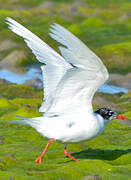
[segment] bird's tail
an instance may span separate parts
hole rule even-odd
[[[29,122],[29,118],[27,118],[20,116],[14,116],[23,120],[17,120],[9,121],[7,122],[12,123],[24,125],[30,124],[27,122]]]

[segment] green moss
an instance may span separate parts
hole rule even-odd
[[[119,16],[120,18],[120,13],[119,15],[120,11],[118,11],[115,9],[116,10],[111,9],[107,10],[108,9],[104,10],[103,8],[103,12],[102,10],[98,15],[98,17],[102,19],[107,22],[107,20],[109,24],[110,24],[115,21],[115,22],[118,21]]]
[[[120,98],[126,100],[130,100],[131,98],[131,91],[130,90],[129,92],[125,94]]]
[[[121,107],[123,109],[125,110],[123,111],[130,111],[131,107],[131,102],[127,102],[129,101],[125,102],[120,104],[118,104],[120,108]]]
[[[114,55],[112,54],[125,55],[130,55],[131,53],[131,42],[122,42],[120,43],[107,45],[105,46],[101,49],[104,53],[105,54],[111,54]]]
[[[126,165],[130,164],[131,160],[131,154],[124,154],[126,155],[121,156],[114,161],[113,162],[112,164],[114,164],[117,165],[115,164],[122,165],[128,164]],[[127,152],[128,153],[128,149]],[[130,151],[129,150],[129,152],[130,152]]]
[[[6,99],[4,98],[0,98],[0,108],[10,108],[12,106],[10,102]]]
[[[37,109],[33,109],[25,107],[22,107],[18,109],[19,110],[15,112],[17,116],[18,115],[25,117],[30,117],[41,116],[42,114],[38,112],[38,107]]]
[[[77,24],[72,24],[72,25],[68,27],[68,30],[72,32],[73,34],[77,35],[81,35],[82,34],[82,30],[80,28]]]
[[[82,26],[88,28],[101,28],[106,27],[106,26],[105,22],[100,19],[99,19],[92,17],[90,18],[89,18],[85,20],[81,23]]]
[[[26,66],[30,64],[30,59],[26,56],[22,58],[17,64],[17,66],[22,67],[22,66]]]
[[[118,72],[124,74],[130,72],[131,66],[130,56],[131,52],[131,43],[129,42],[122,42],[120,43],[110,44],[103,47],[99,49],[99,52],[104,60],[105,65],[107,66],[110,72],[114,72],[116,73]]]
[[[96,12],[97,9],[93,8],[90,8],[78,7],[78,11],[83,15],[88,16],[86,15],[91,15]]]
[[[10,113],[13,111],[17,110],[17,106],[16,106],[6,99],[4,98],[0,98],[0,117],[3,115]]]
[[[32,98],[30,97],[26,98],[26,92],[22,92],[24,97],[19,97],[12,99],[8,100],[5,98],[3,98],[5,103],[5,109],[10,104],[13,106],[17,107],[17,109],[13,111],[3,115],[0,119],[0,129],[4,137],[4,142],[1,146],[2,152],[0,155],[0,159],[3,159],[0,162],[0,168],[3,172],[0,172],[0,176],[6,179],[10,177],[14,177],[16,179],[27,179],[27,180],[31,178],[37,180],[48,179],[57,180],[61,178],[73,180],[78,180],[90,174],[98,174],[101,178],[106,179],[111,179],[116,180],[118,176],[120,180],[130,177],[130,151],[128,150],[130,146],[130,129],[127,125],[123,125],[119,124],[119,121],[114,121],[107,126],[102,134],[93,140],[81,143],[68,145],[68,151],[79,160],[79,163],[75,163],[68,158],[64,156],[63,151],[63,145],[56,142],[52,143],[47,152],[44,158],[44,161],[41,165],[35,164],[35,160],[39,155],[42,151],[48,141],[44,138],[32,128],[28,126],[19,125],[15,124],[10,124],[5,120],[17,119],[14,115],[18,115],[30,118],[31,117],[42,116],[42,114],[38,113],[38,108],[42,101],[38,98]],[[108,99],[112,99],[116,103],[119,95],[104,95]],[[130,114],[126,113],[124,115],[130,117]],[[123,97],[118,100],[123,102]],[[32,93],[33,89],[30,89],[30,93]],[[102,93],[97,93],[101,96],[102,96]],[[94,166],[96,167],[94,170]]]
[[[125,114],[126,117],[131,118],[131,112],[129,111],[128,110]]]
[[[42,91],[36,89],[29,86],[21,85],[10,84],[6,84],[1,86],[0,87],[0,92],[2,96],[7,97],[10,99],[12,99],[18,97],[22,97],[31,98],[29,97],[36,98],[38,97],[42,98],[42,93],[43,95]]]
[[[44,1],[42,0],[33,0],[30,2],[27,0],[20,0],[17,2],[15,3],[19,5],[20,4],[26,6],[33,7],[38,5],[42,2]]]
[[[20,107],[22,106],[26,106],[34,108],[38,108],[41,104],[42,103],[42,99],[35,99],[37,98],[32,99],[20,98],[16,98],[12,100],[9,101],[14,105],[16,105]]]
[[[9,154],[5,154],[5,156],[3,158],[3,162],[8,166],[12,165],[13,166],[18,164],[19,163],[13,155]]]
[[[129,2],[130,4],[130,0],[122,1],[124,0],[116,0],[118,1],[110,0],[106,1],[108,0],[100,0],[102,1],[98,0],[93,0],[95,1],[89,0],[84,0],[88,3],[90,4],[88,5],[92,5],[94,7],[108,7],[108,8],[112,7],[112,6],[117,8],[117,7],[121,6],[120,7],[124,4]]]
[[[18,13],[17,9],[16,11],[4,10],[6,9],[1,9],[0,12],[0,19],[2,19],[8,17],[8,16],[11,17],[15,14],[19,14]]]

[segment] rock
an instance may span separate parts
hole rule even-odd
[[[4,79],[1,79],[0,77],[0,84],[5,84],[10,82]]]
[[[114,110],[115,111],[120,111],[123,109],[117,106],[113,103],[112,102],[107,100],[100,96],[95,96],[93,100],[93,103],[101,108],[102,107],[107,107]]]
[[[11,177],[9,178],[7,179],[9,180],[16,180],[12,177]]]
[[[88,4],[83,1],[82,1],[76,0],[78,1],[75,1],[71,4],[70,4],[69,8],[70,6],[69,10],[70,8],[70,13],[74,15],[80,15],[80,12],[78,10],[79,7],[83,8],[81,7],[85,8],[89,8]]]
[[[81,180],[103,180],[97,175],[88,175],[86,176]]]
[[[75,0],[77,1],[75,1],[64,7],[61,7],[63,8],[59,11],[59,15],[63,18],[67,19],[71,19],[73,15],[80,16],[81,16],[81,14],[79,10],[77,9],[81,7],[82,9],[82,7],[85,8],[89,8],[88,4],[83,1]]]
[[[34,87],[38,89],[43,89],[43,82],[38,78],[34,78],[36,79],[28,80],[24,83],[24,84]]]
[[[123,75],[115,73],[111,73],[113,74],[110,74],[109,78],[109,82],[112,81],[121,79],[123,76]]]
[[[7,165],[11,163],[13,165],[15,165],[19,163],[19,162],[13,154],[11,154],[5,153],[4,160],[4,161]]]
[[[5,163],[3,160],[0,160],[0,170],[4,169],[6,164]]]
[[[122,22],[129,18],[131,18],[131,13],[129,12],[128,12],[124,14],[120,17],[119,22]]]
[[[4,137],[2,136],[0,136],[0,145],[4,144]]]
[[[6,151],[4,155],[6,155],[4,156],[10,158],[14,160],[16,160],[15,156],[12,154],[6,153]]]
[[[125,99],[127,103],[128,102],[131,102],[131,91],[127,93],[122,95],[121,98],[121,99]]]
[[[129,119],[125,120],[120,120],[119,122],[120,124],[124,124],[130,126],[131,126],[131,120]]]
[[[44,9],[48,9],[55,8],[56,7],[56,3],[52,1],[44,1],[44,2],[40,4],[40,5],[35,8],[35,9],[39,10]]]
[[[117,78],[109,83],[112,84],[113,84],[126,89],[131,90],[131,73],[128,73],[128,74],[120,77],[119,75],[119,78]]]
[[[16,69],[16,66],[20,66],[20,65],[22,61],[23,60],[27,59],[27,57],[25,51],[21,50],[15,50],[8,55],[1,61],[0,60],[0,65],[2,68],[9,69],[9,71],[11,67],[15,67]]]
[[[5,39],[7,40],[2,41],[0,45],[0,51],[4,51],[12,48],[17,47],[20,45],[16,43],[9,39]]]

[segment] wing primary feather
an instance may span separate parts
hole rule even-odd
[[[42,71],[44,83],[44,100],[45,100],[40,109],[41,112],[46,110],[45,109],[44,107],[49,107],[53,95],[55,94],[56,88],[63,76],[69,68],[72,68],[72,66],[59,54],[44,42],[34,34],[23,26],[14,20],[8,17],[6,18],[6,22],[11,30],[12,31],[18,35],[24,38],[24,40],[33,53],[40,62],[46,64],[46,66],[42,66]]]

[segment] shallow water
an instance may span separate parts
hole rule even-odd
[[[31,80],[32,79],[37,78],[42,80],[42,77],[40,69],[36,68],[30,68],[27,72],[23,73],[20,74],[9,71],[5,69],[0,70],[0,78],[4,79],[10,82],[18,84],[22,84],[26,82],[27,80]],[[117,86],[111,85],[105,83],[105,84],[100,87],[98,91],[99,92],[111,94],[120,93],[120,92],[127,93],[128,91],[128,90]]]
[[[127,89],[119,87],[114,85],[110,85],[105,83],[105,84],[100,87],[98,91],[99,92],[111,94],[114,94],[122,92],[122,93],[126,93],[129,91]]]
[[[30,68],[27,72],[23,73],[18,73],[20,74],[12,72],[5,69],[0,70],[0,78],[4,79],[12,83],[21,84],[25,83],[28,79],[29,80],[36,78],[42,79],[41,73],[39,69],[35,68]]]

